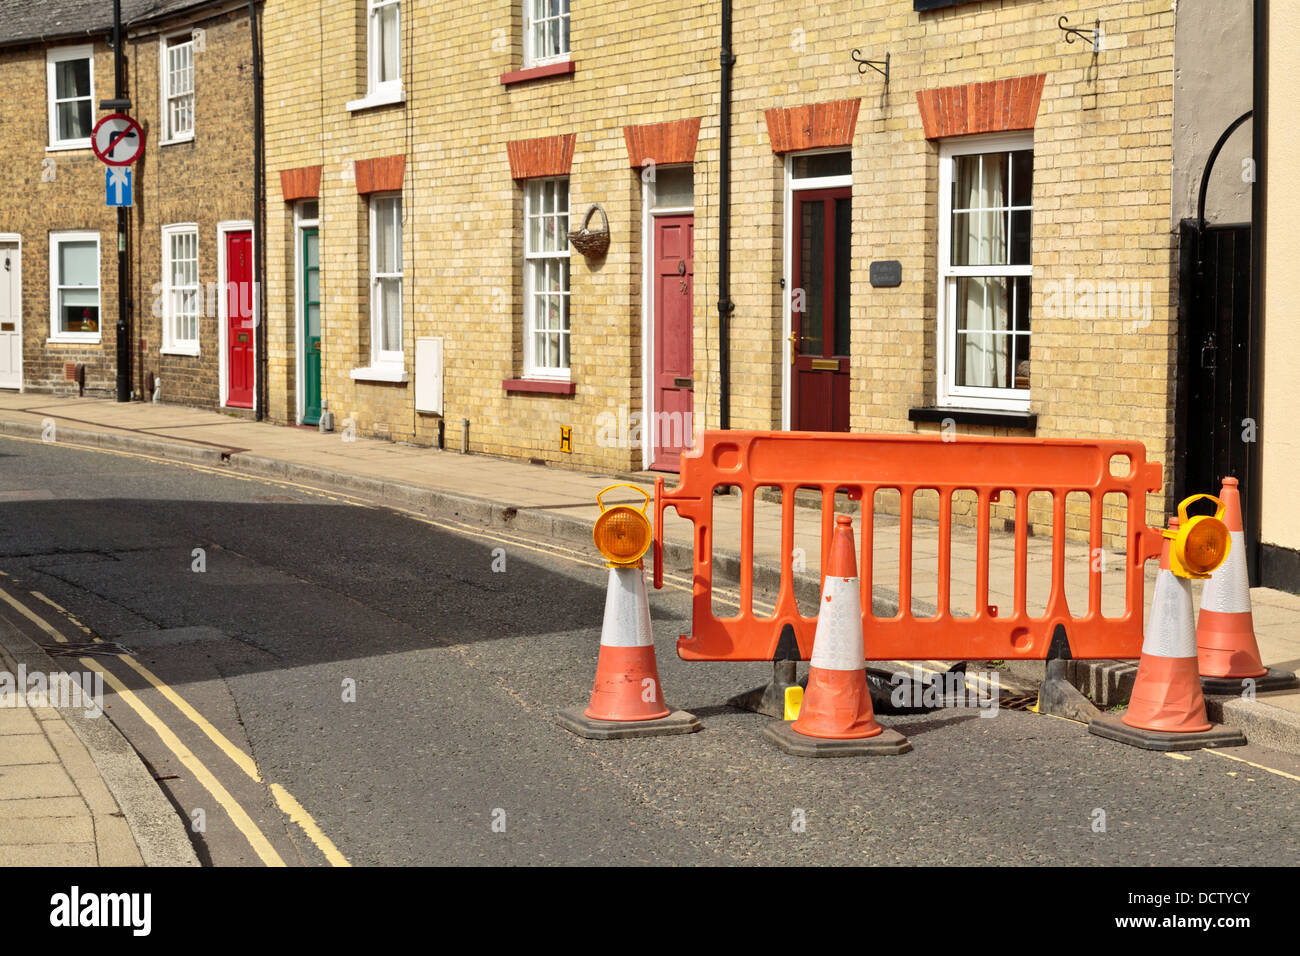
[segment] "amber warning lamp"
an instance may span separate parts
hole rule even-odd
[[[651,496],[643,489],[633,485],[615,484],[606,488],[596,496],[601,512],[593,528],[594,543],[611,567],[628,567],[637,566],[652,543],[651,524],[646,512]],[[639,508],[629,505],[606,506],[602,498],[616,488],[627,488],[645,497]]]
[[[1171,540],[1170,551],[1170,568],[1176,576],[1188,578],[1209,578],[1212,572],[1222,564],[1230,550],[1231,540],[1226,524],[1222,519],[1225,512],[1225,505],[1217,497],[1207,494],[1197,494],[1183,500],[1178,507],[1179,528],[1161,531],[1163,535]],[[1202,515],[1188,518],[1187,509],[1190,504],[1201,499],[1212,501],[1218,507],[1214,516]]]

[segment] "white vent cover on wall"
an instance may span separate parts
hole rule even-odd
[[[439,337],[416,338],[415,355],[415,406],[417,412],[443,415],[443,339]]]

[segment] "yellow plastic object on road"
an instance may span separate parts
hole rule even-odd
[[[651,544],[652,538],[650,520],[646,513],[650,500],[650,494],[638,486],[627,484],[616,484],[603,489],[597,496],[597,503],[602,511],[593,528],[593,537],[596,547],[606,559],[610,567],[628,567],[638,565]],[[601,499],[614,488],[627,488],[642,495],[645,499],[639,508],[629,505],[616,505],[607,507]]]
[[[1187,578],[1209,578],[1212,572],[1224,562],[1231,548],[1231,537],[1224,521],[1225,505],[1219,498],[1208,494],[1197,494],[1183,500],[1178,507],[1178,528],[1162,531],[1163,535],[1171,540],[1170,553],[1170,570],[1177,576]],[[1190,504],[1201,499],[1212,501],[1217,507],[1215,516],[1187,516],[1187,509]]]

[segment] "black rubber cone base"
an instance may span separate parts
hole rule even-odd
[[[582,706],[558,711],[557,723],[566,730],[588,739],[618,739],[693,733],[703,728],[699,719],[691,713],[680,710],[671,711],[667,717],[642,721],[610,721],[594,719],[586,715]]]
[[[1210,730],[1201,732],[1173,733],[1139,729],[1123,723],[1120,714],[1108,714],[1095,718],[1089,725],[1089,733],[1143,749],[1159,751],[1177,751],[1238,746],[1245,745],[1247,741],[1245,735],[1239,730],[1221,725],[1213,725]]]
[[[912,750],[912,745],[902,734],[889,728],[884,728],[881,734],[867,738],[845,739],[832,739],[807,736],[796,732],[792,729],[792,722],[782,721],[771,722],[763,729],[763,737],[788,754],[807,757],[883,756],[903,754]]]
[[[1240,695],[1246,688],[1246,680],[1254,680],[1254,691],[1259,693],[1300,688],[1300,679],[1295,672],[1274,668],[1267,668],[1266,674],[1253,678],[1236,678],[1200,676],[1203,693],[1222,695]]]

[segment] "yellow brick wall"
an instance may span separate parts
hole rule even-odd
[[[39,45],[0,51],[0,100],[7,105],[0,117],[0,131],[16,152],[11,161],[12,178],[0,195],[0,233],[19,234],[22,241],[23,378],[25,390],[76,395],[78,385],[65,379],[64,363],[85,364],[88,394],[111,394],[114,387],[117,303],[116,211],[104,206],[104,168],[89,149],[48,150],[49,132],[47,105],[47,47]],[[49,258],[51,231],[84,231],[98,233],[100,242],[100,343],[48,343],[52,328]],[[113,87],[113,54],[102,42],[93,43],[94,98],[110,98]],[[57,44],[55,48],[86,45],[74,42]]]
[[[597,447],[598,413],[641,404],[641,188],[626,159],[622,126],[703,116],[695,167],[695,413],[717,423],[718,22],[716,10],[676,0],[575,4],[571,32],[576,75],[505,87],[498,75],[520,67],[518,4],[505,0],[449,7],[417,0],[404,1],[406,104],[349,113],[344,104],[364,93],[364,33],[357,5],[284,0],[266,11],[271,410],[282,421],[294,415],[290,209],[279,200],[277,170],[321,163],[326,397],[338,415],[355,417],[359,430],[424,443],[434,440],[434,419],[413,413],[413,386],[358,384],[349,378],[368,319],[364,208],[346,174],[351,160],[405,153],[405,322],[407,369],[414,372],[414,337],[443,336],[448,446],[457,447],[461,418],[470,418],[472,451],[606,470],[640,467],[640,450]],[[741,0],[735,4],[732,172],[732,426],[778,429],[781,419],[783,158],[773,154],[764,118],[765,109],[861,97],[853,148],[852,427],[855,431],[913,431],[907,409],[934,403],[938,148],[924,138],[915,94],[920,89],[1046,73],[1035,134],[1032,410],[1038,415],[1037,436],[1137,438],[1156,460],[1170,460],[1174,340],[1173,240],[1169,226],[1174,15],[1166,0],[1103,3],[1087,12],[1104,23],[1108,48],[1095,58],[1085,44],[1066,44],[1054,11],[1021,3],[975,3],[919,14],[908,0],[789,6]],[[521,373],[520,188],[510,180],[505,142],[559,133],[578,135],[570,183],[575,222],[591,201],[605,205],[613,231],[609,256],[597,266],[572,255],[573,396],[506,396],[500,382]],[[1150,323],[1045,315],[1044,287],[1072,276],[1075,281],[1137,281],[1150,290]],[[876,258],[902,262],[903,285],[873,290],[866,273]],[[874,59],[891,54],[890,83],[849,59],[853,48]],[[558,452],[559,426],[573,425],[573,455]],[[1149,499],[1151,521],[1162,520],[1163,496]]]
[[[129,290],[134,302],[131,390],[142,394],[145,372],[163,376],[165,401],[212,407],[219,403],[219,321],[213,309],[200,317],[200,355],[191,357],[160,354],[162,334],[155,287],[161,280],[161,226],[172,223],[197,223],[199,231],[199,280],[203,290],[218,279],[217,223],[253,220],[253,134],[251,41],[246,12],[242,9],[216,16],[203,14],[164,25],[168,35],[189,33],[196,25],[205,29],[206,50],[195,53],[196,136],[192,142],[161,146],[159,96],[160,70],[157,32],[131,32],[127,44],[126,82],[134,116],[145,130],[145,154],[132,168],[135,203],[128,216],[131,241]],[[116,326],[118,315],[117,212],[105,206],[105,167],[89,149],[48,150],[46,50],[85,45],[63,41],[0,51],[0,96],[9,106],[0,117],[0,132],[20,152],[12,165],[15,180],[0,195],[0,232],[22,236],[22,292],[25,389],[74,395],[78,386],[65,378],[64,363],[85,364],[87,393],[113,395],[116,381]],[[50,232],[70,230],[96,232],[100,242],[100,343],[51,343]],[[98,103],[114,95],[113,52],[102,42],[93,43],[94,119],[106,115]]]

